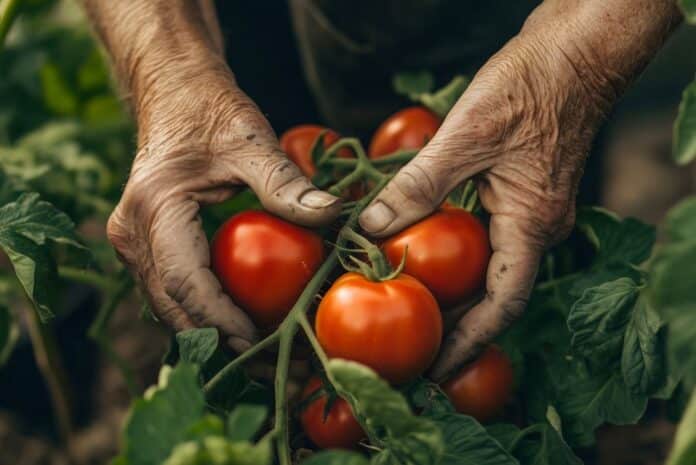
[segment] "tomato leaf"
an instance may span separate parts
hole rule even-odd
[[[445,445],[445,451],[440,462],[441,465],[476,465],[480,464],[491,465],[519,465],[518,461],[511,455],[472,417],[455,413],[438,413],[427,416],[438,425],[442,432]]]
[[[423,94],[429,93],[433,90],[435,83],[434,79],[431,73],[427,71],[410,71],[398,73],[394,76],[392,81],[393,87],[396,93],[410,98],[415,101],[419,101],[419,97]]]
[[[647,298],[641,297],[634,309],[630,320],[625,331],[621,362],[622,373],[627,386],[636,394],[652,395],[667,383],[664,340],[660,332],[663,326],[663,322],[659,315],[650,305]]]
[[[696,0],[680,0],[679,3],[686,18],[689,23],[696,24]]]
[[[228,417],[227,422],[227,436],[230,440],[237,441],[248,441],[252,439],[260,429],[266,419],[268,414],[268,410],[265,406],[248,404],[243,404],[236,407]]]
[[[323,451],[313,455],[300,463],[303,465],[368,465],[368,460],[363,456],[355,452],[333,450],[328,451]]]
[[[163,462],[170,454],[175,445],[185,440],[191,426],[203,416],[205,404],[204,394],[198,384],[198,370],[195,365],[179,364],[173,369],[166,365],[162,368],[158,386],[147,391],[142,399],[136,400],[131,408],[124,431],[124,455],[129,465],[150,465]]]
[[[382,447],[382,451],[374,457],[373,462],[379,464],[404,463],[417,463],[421,465],[438,464],[444,450],[443,438],[440,430],[431,420],[413,415],[404,397],[398,392],[392,389],[370,369],[358,363],[337,359],[329,361],[327,368],[330,378],[338,393],[348,401],[372,440]]]
[[[405,393],[410,403],[416,410],[421,412],[421,415],[428,415],[440,413],[454,412],[455,410],[453,406],[447,397],[438,385],[423,378],[419,378],[407,387]]]
[[[582,461],[576,456],[560,435],[557,430],[547,423],[538,423],[527,428],[519,432],[513,442],[512,454],[519,459],[521,465],[582,465]]]
[[[573,305],[568,320],[568,326],[572,334],[571,344],[574,349],[588,357],[608,357],[615,356],[620,353],[623,342],[625,329],[631,318],[633,308],[638,297],[638,289],[636,283],[628,278],[621,278],[586,290],[580,299]]]
[[[696,390],[691,395],[690,400],[683,416],[678,426],[674,439],[673,446],[665,465],[694,465],[696,456]]]
[[[12,314],[8,308],[0,304],[0,367],[2,367],[10,356],[14,348],[19,337],[19,328]]]
[[[583,208],[579,210],[577,220],[577,228],[586,235],[597,251],[596,263],[626,263],[638,265],[648,258],[655,242],[656,236],[655,228],[632,218],[621,219],[605,209],[596,207],[594,208]]]
[[[267,440],[255,445],[247,442],[234,442],[224,437],[218,436],[209,436],[197,441],[191,441],[178,444],[166,460],[161,463],[165,465],[209,465],[213,464],[228,465],[268,465],[272,462],[271,449],[271,443]]]
[[[195,328],[188,330],[182,331],[176,334],[176,339],[178,346],[180,361],[195,364],[202,366],[211,358],[217,348],[219,336],[216,328]]]
[[[626,385],[620,373],[608,373],[602,376],[593,375],[583,370],[567,379],[564,388],[557,397],[555,406],[563,420],[564,430],[573,443],[579,445],[588,445],[587,441],[591,439],[595,429],[604,423],[609,423],[618,425],[635,424],[642,416],[647,405],[647,397],[633,394]]]
[[[672,154],[673,158],[678,164],[683,165],[690,163],[696,156],[696,80],[684,90],[677,118],[674,125],[673,145]],[[695,18],[696,13],[691,12]]]
[[[82,252],[88,251],[76,236],[74,224],[66,214],[58,210],[50,203],[40,200],[37,193],[21,194],[17,200],[0,207],[0,246],[10,258],[16,274],[27,295],[33,302],[42,320],[48,320],[53,314],[50,308],[50,290],[56,275],[55,265],[50,253],[49,242],[67,245]]]
[[[692,196],[683,200],[675,206],[670,209],[665,219],[665,229],[669,236],[671,242],[686,241],[693,239],[696,231],[696,196]]]

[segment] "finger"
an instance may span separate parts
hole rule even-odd
[[[488,266],[485,295],[482,301],[463,316],[453,331],[447,336],[440,354],[431,372],[432,377],[439,381],[473,357],[488,343],[522,314],[529,298],[537,272],[542,250],[529,240],[526,229],[521,227],[518,220],[513,217],[501,214],[492,216],[490,226],[490,235],[493,252]]]
[[[473,169],[466,169],[460,166],[455,168],[451,159],[444,156],[434,156],[432,150],[424,150],[401,169],[390,182],[371,203],[360,216],[360,225],[366,232],[375,237],[383,237],[391,235],[433,212],[442,202],[450,191],[463,180],[474,174]]]
[[[259,198],[265,209],[287,220],[306,226],[318,226],[330,223],[339,215],[341,207],[339,198],[316,188],[286,156],[280,149],[273,149],[262,155],[256,154],[243,158],[239,164],[239,175],[243,182],[249,185]]]
[[[133,241],[124,223],[123,218],[117,209],[111,216],[107,225],[107,234],[115,249],[120,260],[132,274],[138,286],[143,290],[155,316],[176,331],[180,331],[195,328],[195,324],[183,310],[166,293],[158,277],[153,264],[151,252],[145,241]]]
[[[255,328],[248,316],[223,292],[219,282],[210,269],[210,254],[208,244],[198,216],[198,204],[192,200],[180,197],[171,199],[163,204],[151,228],[151,245],[155,267],[166,294],[184,310],[199,327],[216,327],[228,336],[228,343],[238,352],[244,351],[256,341],[257,337]]]

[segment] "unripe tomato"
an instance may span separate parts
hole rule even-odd
[[[287,155],[300,169],[304,175],[310,178],[316,174],[316,168],[312,160],[311,149],[322,131],[326,131],[324,138],[324,148],[328,148],[341,138],[336,132],[318,125],[306,124],[293,127],[282,134],[280,141],[281,148]],[[340,150],[337,155],[344,158],[352,157],[352,151],[346,147]]]
[[[328,356],[356,361],[371,367],[381,376],[392,383],[399,384],[413,379],[424,372],[431,364],[439,350],[442,334],[442,318],[436,301],[427,288],[413,277],[403,274],[386,281],[370,281],[361,274],[350,272],[341,276],[324,295],[317,312],[315,326],[317,337]]]
[[[307,405],[300,415],[300,420],[305,433],[315,445],[323,449],[339,448],[344,449],[351,449],[356,447],[365,434],[361,426],[355,418],[350,404],[343,398],[336,398],[326,416],[325,413],[327,396],[322,394]],[[302,400],[307,399],[323,386],[319,377],[312,377],[303,391]]]
[[[464,209],[446,207],[388,239],[383,244],[384,252],[392,265],[397,266],[401,261],[407,246],[405,266],[403,271],[421,281],[433,294],[443,308],[459,303],[475,294],[485,282],[486,271],[491,252],[487,231],[476,217]]]
[[[420,149],[432,138],[439,128],[441,122],[439,117],[429,110],[420,106],[415,106],[398,111],[385,120],[378,128],[373,136],[369,146],[368,153],[371,158],[377,158],[401,149]]]
[[[222,225],[215,235],[211,248],[213,269],[224,288],[234,302],[247,312],[255,323],[261,327],[275,326],[282,321],[325,258],[325,251],[322,239],[319,235],[309,230],[287,222],[263,211],[245,211],[234,216]]]
[[[491,345],[473,362],[452,378],[442,385],[443,390],[455,407],[458,412],[471,416],[482,422],[488,421],[500,412],[512,393],[514,378],[511,362],[505,353],[495,345]]]

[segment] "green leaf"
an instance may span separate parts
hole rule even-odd
[[[681,201],[675,206],[670,209],[666,216],[665,223],[665,228],[669,236],[671,241],[687,241],[696,238],[696,196],[691,196]]]
[[[442,465],[477,465],[481,464],[490,465],[518,465],[518,461],[511,455],[474,419],[468,416],[455,413],[440,413],[428,416],[441,428],[446,449],[440,463]]]
[[[691,396],[689,403],[675,434],[673,446],[667,461],[665,465],[696,465],[696,391],[694,391]]]
[[[423,378],[420,378],[407,387],[405,392],[411,405],[424,416],[433,414],[453,412],[455,411],[454,407],[441,389],[439,385]]]
[[[683,165],[690,163],[696,156],[696,80],[684,90],[673,132],[673,146],[672,155],[674,159],[678,164]]]
[[[195,365],[180,364],[172,369],[166,365],[161,369],[159,385],[146,391],[144,398],[136,400],[132,406],[124,430],[124,455],[130,465],[149,465],[161,463],[167,458],[174,447],[187,438],[189,430],[203,415],[205,404],[204,395],[198,383],[198,371]]]
[[[218,345],[218,332],[216,328],[195,328],[177,333],[176,338],[179,349],[179,357],[182,362],[195,364],[202,366],[207,362],[214,353]]]
[[[369,463],[365,457],[355,452],[332,450],[330,451],[323,451],[313,455],[300,463],[303,465],[368,465]]]
[[[634,306],[638,296],[638,289],[634,281],[628,278],[621,278],[586,290],[580,299],[573,305],[568,320],[568,325],[572,335],[571,346],[580,353],[588,357],[599,357],[616,356],[620,353],[623,342],[625,329],[631,317]]]
[[[586,440],[590,438],[596,428],[605,423],[620,425],[635,424],[642,416],[647,405],[647,397],[633,394],[625,384],[623,378],[620,373],[613,373],[602,376],[591,374],[583,370],[565,380],[565,388],[558,394],[555,405],[563,420],[564,432],[579,445],[587,445]]]
[[[696,268],[696,240],[692,240],[673,243],[661,247],[651,263],[648,280],[648,290],[653,307],[657,309],[666,321],[670,321],[673,313],[679,314],[689,308],[696,310],[696,289],[693,278]]]
[[[23,194],[15,201],[0,207],[0,246],[10,258],[16,274],[26,293],[34,304],[42,320],[50,318],[53,314],[50,308],[50,293],[55,277],[55,265],[49,253],[49,241],[69,246],[82,251],[87,250],[78,239],[72,222],[69,217],[47,202],[39,200],[38,193]]]
[[[243,404],[236,407],[228,417],[227,424],[227,436],[230,440],[237,441],[250,441],[263,425],[268,413],[268,409],[264,406],[247,404]]]
[[[0,368],[7,361],[13,350],[19,337],[19,328],[12,314],[7,307],[0,305]]]
[[[520,432],[515,442],[515,448],[511,451],[513,455],[519,459],[521,465],[582,465],[582,461],[576,456],[560,435],[557,430],[550,425],[545,423],[539,423],[531,426]]]
[[[417,463],[421,465],[438,464],[444,450],[442,435],[439,429],[431,420],[413,415],[404,397],[393,389],[372,370],[357,363],[333,358],[328,364],[327,368],[329,376],[338,393],[350,403],[356,415],[370,436],[384,450],[375,456],[374,462],[378,464],[407,463]]]
[[[46,105],[50,110],[59,115],[70,116],[75,115],[77,111],[79,103],[78,97],[68,83],[58,67],[50,63],[43,66],[40,71],[40,76],[42,85],[44,101]]]
[[[687,21],[692,24],[696,24],[696,0],[680,0],[679,3],[681,7]]]
[[[620,219],[610,212],[601,208],[595,207],[593,208],[583,208],[578,211],[577,224],[578,229],[584,233],[597,250],[596,262],[603,263],[628,263],[637,265],[646,260],[649,256],[656,238],[655,228],[632,218]]]
[[[418,101],[420,95],[431,92],[435,84],[434,79],[431,73],[427,71],[411,71],[409,72],[402,72],[395,75],[392,82],[394,90],[397,94],[406,96],[416,101]]]
[[[665,349],[660,331],[664,323],[657,313],[650,305],[647,298],[641,297],[633,312],[632,316],[625,333],[621,364],[622,374],[627,385],[635,394],[651,395],[660,389],[666,382]]]
[[[694,342],[696,339],[696,315],[692,306],[677,314],[675,309],[671,309],[674,312],[667,328],[667,344],[669,372],[672,377],[679,379],[681,376],[685,385],[689,389],[696,386],[696,353],[694,350]]]
[[[246,442],[234,442],[220,436],[210,436],[198,441],[191,441],[182,443],[176,446],[169,457],[164,461],[162,465],[269,465],[271,461],[271,449],[269,441],[264,441],[256,445]]]

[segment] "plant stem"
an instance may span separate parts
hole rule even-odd
[[[38,313],[35,309],[25,312],[27,325],[37,366],[45,381],[49,390],[54,411],[59,435],[67,447],[68,454],[72,455],[72,398],[67,376],[63,367],[62,361],[50,327],[41,323]]]
[[[97,343],[100,348],[114,365],[119,369],[126,383],[130,395],[134,396],[138,394],[139,388],[136,382],[133,372],[128,364],[114,349],[110,341],[106,332],[109,323],[117,306],[123,299],[133,289],[133,282],[130,275],[127,270],[123,270],[119,275],[116,288],[105,295],[104,300],[98,311],[96,316],[88,331],[88,336]]]
[[[105,292],[113,290],[117,285],[112,279],[103,276],[92,270],[83,269],[67,266],[58,266],[58,275],[62,278],[81,283],[97,288]]]
[[[298,322],[302,328],[309,341],[321,363],[324,368],[326,368],[328,362],[328,358],[325,352],[321,346],[305,314],[300,314],[302,315],[298,315]]]
[[[18,13],[20,1],[18,0],[0,0],[0,47],[3,47],[5,39]]]
[[[116,285],[112,292],[107,293],[103,302],[99,309],[95,318],[88,331],[89,338],[96,340],[104,336],[106,329],[117,306],[133,288],[133,282],[129,273],[124,269],[119,275]]]
[[[275,390],[275,424],[274,428],[277,432],[277,450],[280,465],[292,465],[291,454],[289,443],[287,391],[287,381],[292,345],[293,340],[297,330],[296,319],[290,318],[282,331],[280,339],[275,380],[274,386]]]
[[[203,390],[206,396],[208,396],[229,376],[236,371],[236,369],[253,356],[270,345],[279,340],[280,336],[280,328],[238,356],[224,367],[204,385]]]

